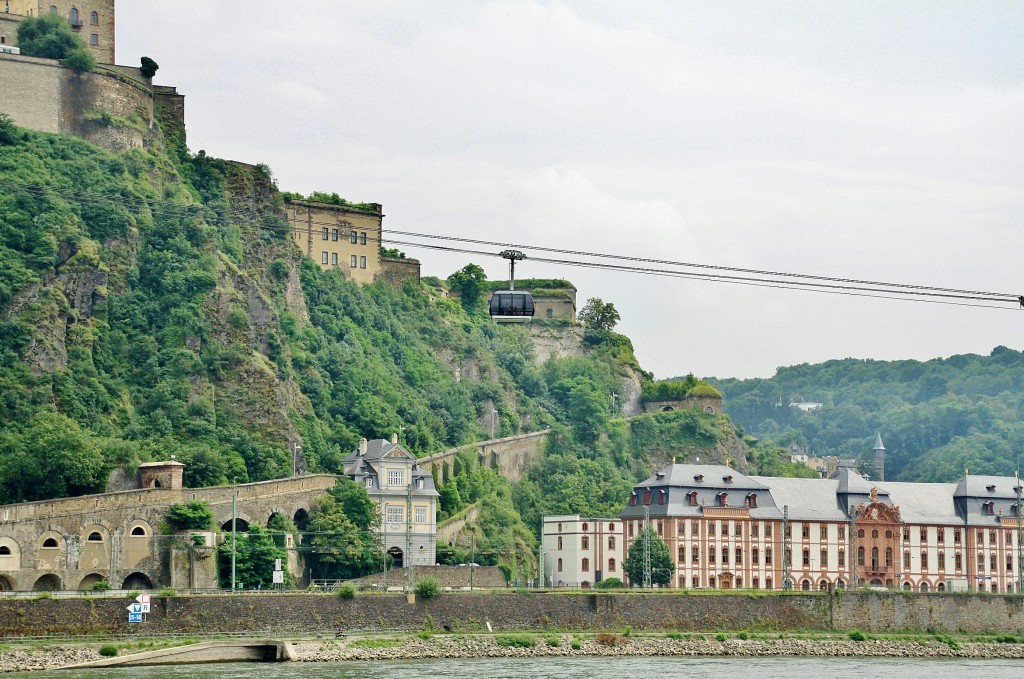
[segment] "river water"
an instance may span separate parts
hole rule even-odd
[[[788,658],[782,657],[748,658],[595,657],[583,658],[547,657],[543,658],[494,658],[446,660],[255,664],[249,663],[20,673],[5,675],[11,677],[41,679],[259,679],[265,677],[277,679],[416,679],[426,678],[521,679],[543,677],[558,679],[641,676],[665,678],[743,676],[752,679],[781,679],[825,677],[874,679],[895,675],[902,679],[962,679],[967,676],[988,679],[1016,679],[1024,676],[1024,668],[1019,661],[1001,660],[862,658]]]

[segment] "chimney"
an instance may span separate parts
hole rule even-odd
[[[397,433],[393,433],[390,441],[393,445],[398,443],[398,437]]]
[[[366,438],[362,437],[359,442],[359,449],[358,454],[361,456],[366,454],[368,449],[368,442]]]

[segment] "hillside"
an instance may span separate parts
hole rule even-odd
[[[881,433],[887,450],[886,477],[893,480],[950,481],[962,476],[965,468],[976,474],[1013,474],[1024,442],[1024,353],[999,346],[987,356],[968,354],[926,361],[881,361],[848,359],[780,368],[772,379],[710,379],[723,393],[725,411],[751,435],[783,444],[798,443],[817,455],[869,457],[876,430]],[[795,402],[821,402],[821,409],[805,412],[788,404]]]

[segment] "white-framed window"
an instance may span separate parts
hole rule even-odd
[[[368,488],[372,488],[373,486],[373,482],[372,477],[367,476],[365,480],[365,487]]]
[[[404,507],[400,506],[387,506],[386,519],[388,523],[404,523]]]
[[[360,256],[360,268],[365,269],[367,265],[366,257],[364,256]]]
[[[357,266],[357,256],[355,255],[351,255],[350,260],[350,266],[354,268],[355,267]]]
[[[331,264],[337,266],[338,264],[338,254],[336,253],[331,253]]]
[[[358,232],[354,230],[350,232],[350,240],[351,244],[357,244],[358,234]]]
[[[400,469],[389,469],[387,477],[388,485],[391,486],[397,486],[404,485],[404,470]]]
[[[328,264],[328,252],[323,250],[322,255],[322,264]]]
[[[415,507],[415,522],[419,524],[423,524],[427,522],[426,513],[426,507]]]
[[[322,240],[327,241],[329,238],[329,231],[327,227],[322,228]]]
[[[331,230],[331,237],[332,241],[337,242],[339,239],[339,229],[335,228]]]
[[[360,244],[365,245],[367,244],[367,233],[365,232],[361,232],[360,235]]]

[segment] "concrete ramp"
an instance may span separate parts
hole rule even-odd
[[[228,662],[277,662],[293,660],[294,657],[290,643],[273,640],[250,641],[212,641],[174,647],[109,658],[67,666],[60,669],[69,669],[126,666],[147,666],[181,664]]]

